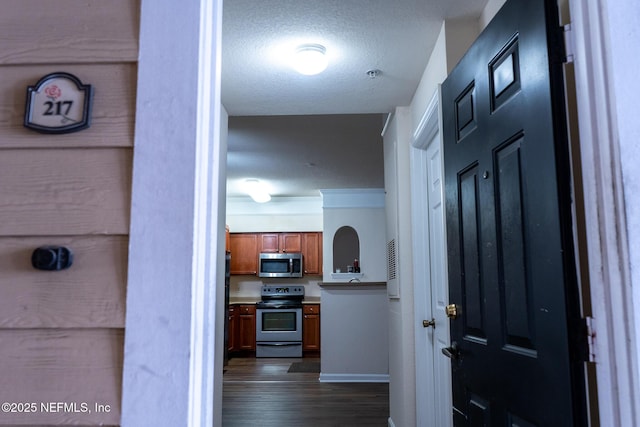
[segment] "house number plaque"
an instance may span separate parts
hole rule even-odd
[[[88,128],[90,124],[90,119],[92,95],[92,85],[84,85],[78,78],[71,74],[62,72],[56,72],[44,76],[33,86],[28,86],[24,123],[25,127],[39,132],[59,134],[74,132]]]

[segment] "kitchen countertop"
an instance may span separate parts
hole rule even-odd
[[[366,282],[354,281],[352,282],[320,282],[317,284],[321,287],[326,287],[330,286],[337,287],[351,287],[374,286],[385,286],[388,284],[385,282]]]

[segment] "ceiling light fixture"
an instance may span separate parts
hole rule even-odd
[[[295,53],[293,65],[298,72],[304,75],[313,75],[318,74],[325,70],[328,64],[328,61],[326,55],[326,48],[319,44],[305,44],[297,47]]]
[[[245,190],[250,197],[257,203],[264,203],[270,201],[271,197],[264,183],[256,179],[247,179],[245,182]]]

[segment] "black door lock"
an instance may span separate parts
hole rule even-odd
[[[33,267],[40,270],[47,270],[54,271],[61,270],[71,267],[73,260],[73,254],[69,248],[57,246],[43,246],[45,247],[40,247],[34,250],[31,259]]]

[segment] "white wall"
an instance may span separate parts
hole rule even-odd
[[[323,285],[321,295],[321,368],[320,381],[327,382],[385,382],[389,380],[388,305],[385,286],[357,285]]]
[[[421,119],[436,88],[446,77],[448,73],[446,59],[446,47],[445,24],[443,21],[439,35],[421,79],[410,105],[411,117],[414,131]]]
[[[271,201],[266,203],[257,203],[247,197],[243,198],[235,197],[227,199],[227,207],[226,222],[232,232],[289,232],[322,231],[323,224],[322,197],[273,197]]]
[[[323,197],[323,283],[321,287],[321,381],[334,382],[338,381],[373,382],[387,381],[389,372],[388,309],[386,294],[386,248],[384,228],[385,222],[385,199],[383,189],[345,189],[341,190],[321,190]],[[338,229],[348,225],[357,231],[360,247],[361,284],[344,284],[349,278],[332,276],[333,260],[333,238]],[[366,283],[379,282],[375,286]]]
[[[336,232],[341,226],[350,226],[355,229],[358,235],[360,244],[360,264],[362,276],[361,282],[387,282],[386,257],[385,222],[384,192],[380,189],[357,189],[353,190],[323,190],[323,278],[324,282],[339,281],[343,279],[333,279],[331,275],[333,266],[333,239]]]
[[[386,226],[387,240],[396,239],[397,265],[396,281],[399,289],[389,292],[389,330],[390,358],[389,362],[390,382],[390,419],[394,426],[415,426],[415,353],[413,310],[413,273],[412,262],[411,217],[409,150],[410,146],[411,124],[410,108],[400,107],[396,111],[383,136],[385,161],[385,184],[388,221]]]

